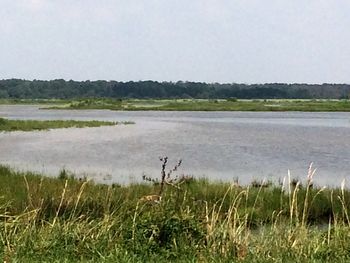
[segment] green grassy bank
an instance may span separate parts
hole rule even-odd
[[[24,99],[0,99],[0,105],[41,105],[41,109],[98,109],[134,111],[140,110],[144,111],[148,110],[167,111],[339,111],[350,112],[350,100],[318,100],[314,99],[310,100],[284,99],[252,100],[238,100],[234,98],[228,99],[140,99],[127,99],[89,98],[87,99],[75,99],[64,100],[58,99],[40,99],[36,100]]]
[[[24,131],[43,130],[63,128],[69,128],[73,127],[78,128],[91,127],[108,126],[117,125],[119,122],[99,121],[86,121],[64,120],[49,120],[45,121],[33,120],[11,120],[3,118],[0,118],[0,131]],[[124,124],[131,124],[131,122],[121,122]]]
[[[121,110],[138,110],[181,111],[346,111],[344,112],[350,111],[350,100],[239,100],[235,99],[211,100],[192,99],[154,100],[150,99],[146,100],[134,100],[98,99],[86,99],[82,100],[70,101],[61,105],[50,107],[48,108],[61,109],[98,109]]]
[[[334,189],[317,188],[312,185],[312,170],[309,174],[309,181],[303,184],[291,181],[285,189],[278,185],[260,184],[256,182],[250,186],[244,187],[234,184],[182,177],[166,181],[161,192],[162,183],[154,182],[135,183],[126,186],[95,184],[89,181],[76,179],[63,170],[58,178],[50,178],[27,172],[16,172],[4,166],[0,166],[0,256],[7,262],[217,262],[350,262],[350,223],[349,219],[350,199],[350,192],[344,188]],[[161,195],[161,202],[146,201],[148,195]]]
[[[40,104],[41,105],[50,105],[54,104],[54,105],[67,103],[68,102],[72,100],[54,99],[13,99],[7,98],[9,99],[4,98],[0,98],[0,105],[36,105]]]

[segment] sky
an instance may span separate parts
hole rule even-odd
[[[192,81],[228,83],[350,83],[350,0],[344,0],[97,0],[0,0],[0,79],[15,78],[27,79],[106,80],[131,81],[146,80],[169,81]]]

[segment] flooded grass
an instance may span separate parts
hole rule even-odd
[[[156,262],[339,262],[348,262],[350,258],[350,223],[349,219],[350,193],[343,184],[340,188],[330,189],[313,187],[312,180],[314,170],[310,169],[307,182],[303,184],[289,180],[285,186],[257,183],[244,187],[232,183],[216,182],[188,177],[186,180],[165,184],[163,191],[159,191],[161,186],[159,182],[148,182],[126,185],[103,185],[77,178],[65,171],[56,179],[28,172],[17,172],[0,165],[0,253],[5,262]],[[157,196],[161,194],[161,198],[150,198]]]
[[[65,104],[52,107],[47,107],[53,109],[99,109],[143,111],[151,110],[164,111],[298,111],[313,112],[342,111],[346,112],[350,111],[350,100],[286,100],[277,99],[265,100],[252,100],[222,99],[212,99],[208,100],[204,99],[191,99],[155,100],[151,99],[145,100],[140,100],[130,99],[126,100],[116,99],[86,99],[82,100],[70,101]]]
[[[5,132],[14,131],[26,131],[43,130],[63,128],[69,128],[73,127],[75,128],[94,127],[107,126],[111,126],[119,124],[118,122],[102,121],[87,121],[65,120],[50,120],[44,121],[40,120],[11,120],[3,118],[0,118],[0,131],[7,131]],[[123,124],[130,124],[133,122],[120,122]]]

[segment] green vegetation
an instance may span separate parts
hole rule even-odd
[[[84,179],[75,179],[73,175],[63,170],[58,178],[50,178],[27,172],[16,172],[4,166],[0,166],[0,253],[4,261],[9,262],[209,262],[350,262],[350,221],[349,217],[350,201],[350,192],[343,187],[336,189],[326,189],[313,186],[312,179],[314,171],[310,169],[307,182],[302,185],[293,181],[286,187],[256,182],[247,188],[234,184],[182,177],[172,180],[174,174],[162,172],[167,181],[144,178],[148,182],[131,184],[127,186],[95,184]]]
[[[19,99],[9,98],[3,99],[5,98],[0,98],[0,105],[47,105],[45,104],[52,105],[57,105],[67,103],[69,102],[69,100],[55,99]]]
[[[117,122],[99,121],[86,121],[64,120],[49,120],[45,121],[33,120],[12,120],[0,118],[0,131],[23,131],[44,130],[62,128],[68,128],[73,127],[78,128],[89,127],[110,126],[119,124]],[[123,124],[129,124],[132,122],[123,122]]]
[[[48,81],[36,80],[8,79],[6,80],[0,80],[0,98],[21,99],[72,99],[92,97],[101,98],[136,98],[140,99],[153,98],[161,99],[174,98],[219,99],[225,99],[235,97],[241,99],[271,99],[275,98],[284,99],[345,99],[349,98],[350,92],[350,85],[346,84],[291,84],[277,83],[255,84],[244,84],[232,83],[228,84],[193,82],[182,82],[184,81],[172,82],[142,81],[135,82],[131,81],[127,82],[109,81],[97,80],[99,81],[78,81],[58,79]]]
[[[127,100],[99,99],[86,99],[71,101],[57,106],[47,107],[50,109],[101,109],[143,111],[149,110],[172,111],[350,111],[350,100],[238,100],[234,98],[225,100],[186,99],[176,100],[139,100],[131,99]]]

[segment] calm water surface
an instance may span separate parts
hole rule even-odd
[[[169,168],[179,159],[184,159],[179,173],[192,174],[199,177],[204,176],[213,179],[231,180],[238,178],[241,183],[247,183],[254,179],[270,179],[277,180],[286,176],[289,168],[293,177],[304,179],[311,161],[317,169],[315,180],[317,184],[339,185],[344,178],[350,179],[350,113],[312,113],[290,112],[123,112],[99,110],[39,110],[37,106],[19,106],[0,106],[0,116],[12,119],[37,119],[41,120],[58,119],[133,121],[136,125],[77,129],[61,129],[48,131],[0,133],[0,162],[19,169],[32,170],[57,175],[60,169],[65,168],[78,174],[93,178],[97,181],[109,183],[114,182],[124,183],[141,180],[143,174],[158,178],[160,170],[159,156],[169,155]]]

